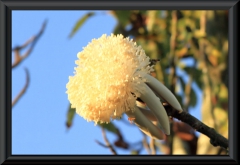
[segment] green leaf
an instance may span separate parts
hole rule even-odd
[[[76,109],[75,108],[71,108],[71,106],[70,104],[67,114],[67,120],[66,124],[67,128],[70,128],[72,125],[73,119],[76,113]]]
[[[192,37],[192,42],[196,47],[198,50],[200,46],[199,45],[199,39],[198,39],[194,37]]]
[[[195,91],[192,89],[191,88],[190,95],[190,101],[189,105],[193,107],[196,106],[197,101],[197,97]]]
[[[129,23],[129,19],[131,15],[131,11],[123,11],[119,10],[121,11],[117,10],[119,11],[114,11],[114,14],[117,18],[120,24],[124,27]]]
[[[178,77],[179,79],[179,81],[181,85],[181,88],[184,92],[185,88],[185,84],[186,85],[183,79],[181,78],[183,77]]]
[[[199,88],[202,89],[203,84],[202,81],[201,76],[202,78],[202,71],[194,67],[184,67],[186,68],[182,68],[187,72],[188,75],[192,75],[193,81],[195,81]]]
[[[138,155],[139,153],[140,152],[136,150],[132,150],[131,153],[131,155]]]
[[[124,32],[125,34],[126,32],[124,28],[123,28],[122,24],[118,23],[115,27],[113,31],[114,34],[123,34],[125,36]]]
[[[98,123],[99,126],[105,129],[110,132],[117,134],[118,132],[118,130],[113,123],[107,123],[109,124],[105,123]]]
[[[181,95],[175,94],[175,96],[180,104],[182,105],[183,103],[183,99]]]
[[[87,19],[96,14],[94,12],[90,12],[86,14],[84,16],[78,20],[71,32],[69,36],[69,38],[73,37],[73,36],[80,28],[85,22]]]

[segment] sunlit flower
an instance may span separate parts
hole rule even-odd
[[[74,76],[70,76],[67,85],[67,90],[68,98],[73,108],[76,108],[76,112],[81,116],[88,121],[93,121],[97,123],[109,122],[113,119],[121,117],[123,113],[126,113],[143,132],[147,133],[151,136],[161,139],[162,135],[159,131],[163,130],[164,134],[170,134],[170,128],[167,114],[158,97],[154,94],[152,90],[167,101],[175,108],[181,110],[181,106],[171,92],[166,87],[149,74],[154,71],[153,66],[150,66],[150,60],[141,46],[139,46],[131,39],[122,37],[124,35],[112,35],[108,36],[104,34],[99,39],[94,39],[77,55],[79,59],[76,62],[77,66],[75,70]],[[150,110],[146,110],[139,108],[136,104],[137,97],[141,99],[146,103]],[[161,129],[153,124],[150,120],[155,119],[161,124]]]
[[[128,38],[124,38],[122,34],[116,36],[112,34],[111,36],[103,35],[99,39],[94,39],[77,55],[79,59],[75,63],[79,66],[75,68],[76,73],[73,77],[69,77],[69,82],[67,85],[68,98],[73,108],[76,108],[77,113],[88,121],[101,122],[108,122],[112,119],[120,117],[124,112],[135,109],[136,97],[140,97],[140,91],[145,89],[140,84],[147,80],[143,78],[145,74],[149,74],[154,69],[149,66],[150,60],[146,55],[143,49],[134,42]]]

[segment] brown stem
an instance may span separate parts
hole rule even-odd
[[[29,72],[27,68],[25,68],[26,76],[26,81],[25,85],[18,95],[16,96],[12,103],[12,108],[14,106],[26,91],[29,85],[30,78],[29,77]]]
[[[152,138],[151,137],[150,142],[151,154],[154,155],[156,155],[155,142],[156,141]]]
[[[109,147],[97,140],[94,141],[99,144],[101,146],[105,148],[109,148]]]
[[[45,21],[42,26],[38,34],[37,35],[32,37],[21,46],[18,46],[12,49],[13,53],[14,51],[14,57],[15,55],[14,61],[12,65],[12,68],[14,68],[22,62],[25,58],[29,56],[29,55],[32,51],[37,41],[40,37],[44,31],[46,26],[46,23],[48,22]],[[21,55],[20,52],[20,51],[28,45],[31,44],[30,48],[29,48],[25,54]]]
[[[216,132],[214,128],[209,127],[187,112],[185,111],[181,111],[181,112],[177,110],[166,104],[164,106],[169,117],[170,116],[171,116],[181,121],[186,123],[196,130],[197,131],[209,137],[210,139],[210,143],[214,146],[216,147],[217,146],[223,147],[224,149],[228,150],[228,140],[224,137]]]
[[[144,133],[143,136],[144,137],[142,142],[143,146],[146,150],[148,154],[151,154],[149,145],[147,141],[146,135]]]
[[[110,149],[111,152],[115,155],[117,155],[117,153],[113,147],[108,140],[106,136],[106,134],[103,127],[102,129],[101,127],[102,131],[102,135],[106,144],[106,145],[103,144],[96,140],[97,143],[102,146]]]

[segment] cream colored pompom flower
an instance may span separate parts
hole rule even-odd
[[[168,89],[152,76],[150,76],[150,72],[154,71],[152,66],[150,66],[150,59],[146,55],[144,50],[134,42],[128,38],[124,38],[123,35],[112,35],[108,36],[105,34],[98,39],[94,39],[76,56],[80,59],[76,60],[75,76],[69,77],[69,81],[67,84],[67,90],[68,98],[71,104],[72,108],[76,108],[76,112],[81,116],[88,121],[93,121],[97,123],[109,122],[113,119],[121,117],[123,113],[127,114],[142,131],[153,137],[160,139],[162,138],[161,130],[163,130],[165,134],[170,134],[169,122],[167,114],[158,97],[154,94],[152,90],[159,94],[162,98],[175,108],[181,110],[181,106],[173,95]],[[136,98],[141,98],[146,103],[150,110],[147,110],[142,107],[139,107],[136,103]],[[158,121],[159,127],[151,123],[155,120]]]

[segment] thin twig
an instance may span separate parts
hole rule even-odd
[[[12,68],[14,68],[22,62],[25,58],[29,56],[29,55],[32,51],[37,41],[43,33],[45,29],[47,21],[43,21],[45,22],[43,23],[41,28],[38,34],[37,35],[32,37],[21,46],[18,46],[12,49],[13,53],[14,51],[14,57],[15,55],[14,61],[12,65]],[[25,52],[26,53],[22,55],[21,56],[20,51],[28,45],[31,44],[30,48]]]
[[[146,135],[144,133],[143,136],[144,137],[142,141],[143,146],[146,150],[148,154],[151,154],[149,145],[147,141]]]
[[[113,147],[108,140],[106,136],[106,134],[103,127],[102,129],[101,127],[102,131],[102,135],[106,144],[106,145],[106,147],[110,149],[111,152],[115,155],[117,155],[117,153]],[[99,145],[104,146],[105,146],[105,145],[102,145],[102,143]]]
[[[99,144],[101,146],[105,148],[109,148],[109,147],[102,143],[97,140],[94,141]]]
[[[164,104],[164,106],[169,117],[170,116],[171,116],[179,120],[188,124],[189,125],[197,131],[205,135],[210,138],[210,143],[214,146],[216,147],[217,146],[223,147],[224,149],[228,150],[228,140],[224,137],[218,133],[213,128],[209,127],[187,112],[185,111],[181,111],[181,112],[177,110],[166,104]]]
[[[12,103],[12,108],[14,106],[26,91],[29,85],[30,78],[28,69],[27,68],[23,68],[25,69],[26,77],[26,81],[25,85],[18,95],[16,96]]]
[[[155,143],[155,141],[152,137],[150,141],[151,154],[154,155],[156,154]]]

